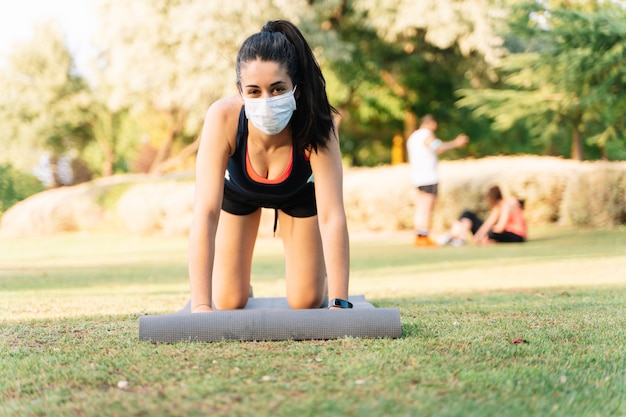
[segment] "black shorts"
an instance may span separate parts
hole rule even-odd
[[[525,238],[516,234],[511,232],[505,231],[501,233],[497,233],[490,231],[488,234],[489,239],[502,243],[520,243],[525,241]]]
[[[472,234],[476,234],[478,230],[479,230],[483,223],[483,220],[478,217],[474,212],[465,209],[459,218],[459,220],[463,219],[467,219],[470,220],[471,224],[471,232]]]
[[[421,191],[436,196],[438,195],[438,184],[433,184],[431,185],[420,186],[416,187]]]
[[[239,193],[225,186],[222,207],[223,210],[231,214],[238,215],[247,215],[252,213],[261,208],[270,208],[280,210],[292,217],[301,218],[311,217],[317,215],[317,211],[314,184],[309,182],[295,194],[286,198],[279,198],[261,197],[257,198]]]

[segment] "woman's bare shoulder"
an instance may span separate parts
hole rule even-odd
[[[216,117],[221,119],[226,118],[226,119],[234,117],[238,118],[243,102],[239,96],[230,96],[216,101],[210,106],[207,112],[207,116]]]
[[[212,152],[222,146],[226,147],[229,155],[233,154],[236,144],[236,137],[239,121],[239,116],[243,102],[238,96],[234,96],[221,99],[212,104],[207,111],[204,122],[201,138],[201,148],[212,149]]]
[[[204,123],[203,136],[218,136],[222,138],[228,138],[231,145],[233,145],[238,126],[239,117],[243,101],[237,96],[220,99],[212,104],[207,111]]]

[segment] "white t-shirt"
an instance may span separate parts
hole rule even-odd
[[[438,158],[436,151],[441,145],[441,140],[436,138],[427,147],[425,143],[427,139],[433,136],[433,132],[425,128],[420,128],[411,134],[407,141],[407,151],[411,169],[411,175],[412,183],[417,187],[438,184],[439,179],[437,170]]]

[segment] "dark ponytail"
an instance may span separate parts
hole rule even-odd
[[[326,146],[331,133],[334,129],[333,114],[338,112],[330,104],[327,97],[325,79],[309,45],[298,28],[290,22],[282,20],[267,21],[260,32],[249,37],[243,44],[237,56],[237,82],[240,89],[240,82],[241,64],[257,59],[276,62],[283,66],[299,91],[299,97],[297,103],[297,109],[294,113],[291,120],[294,142],[301,149],[311,148],[317,152],[318,146]]]

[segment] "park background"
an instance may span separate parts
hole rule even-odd
[[[262,1],[226,4],[216,1],[95,1],[89,59],[77,56],[57,20],[38,21],[29,37],[23,37],[3,54],[0,67],[0,148],[0,213],[36,192],[122,175],[148,174],[157,182],[159,176],[190,177],[205,111],[214,100],[235,92],[234,61],[239,44],[270,18],[286,18],[298,24],[311,43],[326,76],[329,98],[341,114],[337,118],[348,179],[365,167],[380,167],[382,174],[368,177],[366,187],[389,184],[386,165],[406,163],[404,144],[409,134],[418,127],[420,116],[430,112],[440,120],[438,134],[444,141],[463,131],[472,138],[468,147],[445,154],[444,159],[479,163],[475,168],[465,168],[461,184],[449,183],[448,191],[457,200],[446,217],[467,205],[477,205],[488,181],[511,182],[506,171],[491,170],[488,180],[480,172],[485,157],[531,155],[578,161],[604,161],[581,164],[581,169],[564,165],[566,179],[548,179],[529,162],[514,165],[520,174],[529,169],[537,175],[535,188],[556,189],[557,197],[567,208],[534,216],[581,225],[614,225],[623,223],[623,175],[620,162],[626,158],[626,124],[625,5],[623,1],[497,1],[483,0],[424,2],[394,1]],[[573,212],[567,195],[584,189],[597,194],[577,196],[581,210],[592,203],[612,211],[595,221],[594,215]],[[542,197],[519,185],[503,183],[504,189],[531,201],[529,216],[533,216],[533,205],[558,204],[534,200]],[[400,184],[401,205],[411,204],[404,188],[405,169],[398,168],[394,181]],[[375,211],[390,201],[362,197],[358,204]],[[120,190],[105,204],[107,193],[99,193],[98,205],[116,206]],[[383,219],[398,228],[405,227],[406,217],[400,213],[400,220]],[[460,188],[473,177],[477,178],[469,196]],[[575,179],[595,165],[593,179]],[[562,171],[547,163],[553,173]]]
[[[625,5],[619,1],[540,1],[266,0],[234,2],[211,0],[95,1],[91,63],[77,55],[62,25],[43,21],[2,56],[0,63],[0,306],[0,349],[3,353],[0,416],[193,416],[197,415],[260,416],[564,416],[626,416],[625,213]],[[345,164],[345,198],[351,237],[351,291],[364,294],[376,307],[395,307],[401,311],[403,334],[401,339],[305,341],[153,344],[138,341],[138,318],[143,314],[166,314],[181,308],[188,299],[186,254],[194,184],[193,164],[202,117],[211,102],[234,91],[234,58],[240,42],[270,18],[286,18],[298,24],[312,44],[326,75],[330,99],[341,112],[338,122]],[[404,141],[426,112],[440,119],[439,137],[448,139],[463,131],[472,137],[469,147],[446,154],[440,165],[442,187],[433,227],[439,232],[467,206],[485,211],[483,193],[494,182],[526,202],[530,241],[520,245],[446,247],[425,251],[412,248],[410,226],[415,196],[404,155]],[[265,216],[252,265],[255,296],[284,296],[284,263],[279,239],[271,237],[271,217]],[[17,3],[2,0],[1,21]],[[35,14],[34,0],[21,0]]]

